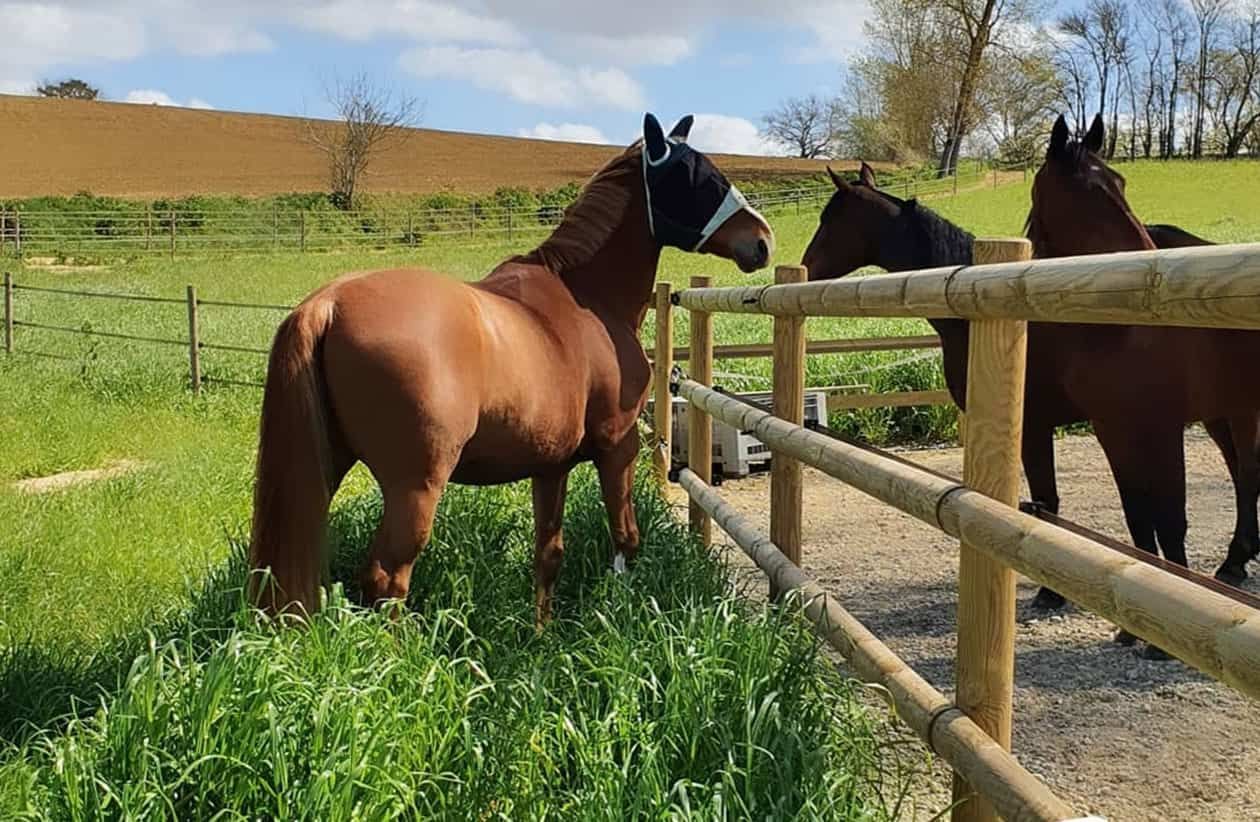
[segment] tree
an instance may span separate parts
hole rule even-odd
[[[1190,21],[1180,0],[1159,0],[1155,16],[1156,33],[1167,46],[1168,62],[1164,120],[1165,132],[1160,135],[1162,160],[1170,158],[1176,153],[1176,137],[1178,118],[1177,104],[1180,97],[1190,37]]]
[[[1196,159],[1202,156],[1203,138],[1207,107],[1207,96],[1210,92],[1209,68],[1212,64],[1211,53],[1214,47],[1217,26],[1228,7],[1230,0],[1190,0],[1198,35],[1198,68],[1194,85],[1196,106],[1194,117],[1191,149],[1192,155]]]
[[[957,38],[959,48],[953,53],[965,56],[957,74],[957,82],[952,98],[951,113],[947,124],[938,170],[941,175],[951,174],[956,167],[963,140],[975,124],[975,96],[983,75],[985,54],[991,44],[1001,39],[1006,28],[1014,29],[1013,24],[1026,21],[1031,14],[1032,4],[1026,0],[940,0],[939,5],[946,29]]]
[[[335,78],[325,84],[325,97],[337,114],[337,120],[307,120],[307,140],[328,158],[332,201],[338,208],[351,209],[360,180],[366,173],[373,157],[400,144],[420,119],[421,106],[414,97],[374,82],[366,74],[357,74],[348,79]]]
[[[1121,82],[1131,69],[1129,51],[1129,42],[1131,26],[1128,7],[1124,0],[1090,0],[1084,9],[1064,15],[1057,21],[1057,30],[1074,39],[1093,64],[1098,103],[1095,111],[1105,118],[1109,110],[1112,115],[1109,145],[1105,155],[1113,156],[1118,133],[1118,102]]]
[[[983,127],[997,147],[999,156],[1005,163],[1024,161],[1035,156],[1043,139],[1046,122],[1054,116],[1064,92],[1063,81],[1045,44],[1038,44],[1020,53],[1001,51],[994,56],[984,82],[978,91],[978,104],[983,113]]]
[[[1250,133],[1260,122],[1260,3],[1249,8],[1246,17],[1240,17],[1232,23],[1230,47],[1213,54],[1211,61],[1214,67],[1209,75],[1215,90],[1210,111],[1213,124],[1220,133],[1222,151],[1228,157],[1235,157],[1244,145]]]
[[[763,133],[766,138],[791,150],[795,156],[809,159],[831,155],[834,147],[838,125],[838,107],[835,101],[827,100],[815,95],[786,99],[763,117]]]
[[[67,78],[58,82],[46,81],[41,82],[36,88],[36,94],[43,97],[71,99],[94,100],[99,98],[100,90],[77,78]]]

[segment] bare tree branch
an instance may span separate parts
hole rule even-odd
[[[345,79],[336,77],[325,83],[325,97],[337,114],[337,120],[308,120],[306,137],[308,142],[326,155],[329,165],[330,188],[334,204],[343,209],[351,209],[360,182],[373,158],[380,153],[397,147],[420,120],[422,107],[415,97],[374,82],[367,75],[360,73]]]

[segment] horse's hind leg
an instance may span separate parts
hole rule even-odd
[[[1257,519],[1257,496],[1260,491],[1260,462],[1257,458],[1257,441],[1260,437],[1260,421],[1254,413],[1232,418],[1226,424],[1219,421],[1205,424],[1226,459],[1234,485],[1236,500],[1236,528],[1225,560],[1216,572],[1216,578],[1231,585],[1239,585],[1247,578],[1246,564],[1260,549],[1260,524]],[[1220,430],[1223,426],[1224,436]]]
[[[427,544],[430,537],[436,508],[446,483],[444,478],[411,487],[398,488],[394,487],[383,488],[384,512],[376,532],[362,577],[362,584],[365,603],[375,603],[388,599],[405,599],[408,592],[413,565],[420,552]]]
[[[1021,504],[1021,509],[1033,514],[1038,507],[1054,514],[1059,512],[1059,503],[1055,473],[1053,428],[1041,426],[1029,426],[1026,419],[1022,443],[1022,461],[1030,492],[1032,510]],[[1043,585],[1032,602],[1031,607],[1042,611],[1059,609],[1066,604],[1065,597]]]
[[[535,626],[539,631],[551,618],[555,584],[558,577],[563,557],[563,517],[569,471],[565,470],[557,474],[535,477],[532,482],[533,509],[535,524],[535,550],[534,569],[536,592]]]

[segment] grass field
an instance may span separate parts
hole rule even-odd
[[[229,818],[540,817],[619,819],[634,816],[893,819],[921,764],[891,745],[885,718],[867,712],[794,621],[728,598],[732,577],[717,559],[695,552],[646,482],[638,490],[646,560],[626,582],[603,574],[607,534],[590,472],[581,470],[571,501],[558,622],[540,638],[530,628],[527,492],[521,487],[453,492],[442,506],[434,546],[417,570],[412,612],[399,622],[354,610],[338,600],[309,632],[258,630],[239,606],[240,550],[247,524],[258,396],[254,389],[213,386],[196,400],[186,391],[186,351],[19,329],[18,348],[70,358],[0,357],[0,566],[9,582],[0,596],[0,816],[39,818],[196,818],[218,808]],[[378,254],[143,260],[92,272],[15,269],[20,283],[181,297],[188,282],[206,298],[288,304],[341,271],[417,262],[411,254]],[[1260,240],[1260,163],[1125,166],[1129,195],[1143,219],[1177,223],[1219,242]],[[19,291],[19,319],[179,338],[186,322],[182,305],[100,302]],[[879,390],[940,385],[938,362],[895,354],[819,358],[809,365],[815,383],[865,381]],[[347,582],[379,506],[370,478],[356,470],[334,504],[332,579]],[[1014,185],[932,204],[980,235],[1019,233],[1028,189]],[[857,414],[838,422],[877,440],[947,438],[954,417],[947,408]],[[202,320],[205,340],[266,347],[278,314],[206,307]],[[144,466],[122,478],[54,494],[24,495],[10,490],[11,481],[101,465],[118,457]],[[510,252],[503,245],[422,248],[418,262],[466,278],[481,275]],[[721,284],[765,282],[717,260],[668,252],[661,270],[677,286],[694,273],[713,273]],[[920,322],[810,320],[812,338],[924,332]],[[797,261],[817,218],[776,215],[780,261]],[[716,322],[719,343],[769,340],[769,325],[760,319],[722,316]],[[257,380],[260,358],[207,351],[208,375]],[[729,386],[764,386],[768,362],[719,363]]]

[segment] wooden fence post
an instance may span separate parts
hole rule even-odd
[[[713,343],[712,317],[709,312],[692,310],[690,314],[690,361],[689,368],[691,379],[708,387],[712,387],[713,371],[712,349]],[[712,483],[712,420],[708,414],[693,404],[689,404],[688,419],[688,466],[703,482]],[[689,520],[691,531],[706,547],[711,544],[712,526],[710,518],[694,500],[689,503]],[[696,288],[709,288],[712,281],[710,276],[692,276],[689,287]]]
[[[964,474],[965,485],[1012,507],[1018,505],[1027,330],[1023,321],[983,320],[970,323]],[[1014,678],[1015,574],[1010,568],[989,558],[964,542],[960,548],[956,698],[957,705],[1004,749],[1011,750],[1011,704]],[[951,817],[955,822],[985,822],[998,819],[992,807],[955,774],[953,789],[956,804]],[[976,264],[1030,260],[1031,244],[1025,239],[975,241],[973,257]]]
[[[14,348],[13,341],[15,320],[14,315],[14,290],[12,274],[5,272],[4,277],[4,296],[3,300],[5,313],[4,344],[6,353],[11,354]]]
[[[654,435],[653,462],[658,481],[663,488],[667,484],[672,463],[672,396],[670,390],[670,383],[673,360],[671,285],[667,282],[660,282],[656,284],[655,307],[656,330],[654,364]]]
[[[410,212],[408,212],[407,219],[407,231],[408,245],[413,248],[416,246],[416,239],[414,227],[414,215]]]
[[[796,425],[804,425],[805,360],[806,354],[805,316],[775,316],[773,323],[773,415]],[[782,454],[775,454],[771,461],[770,539],[794,565],[800,566],[802,559],[801,523],[803,499],[803,479],[801,462]],[[775,268],[776,285],[800,283],[807,281],[807,270],[801,266],[784,265]],[[779,594],[772,583],[770,593],[772,598],[777,598]]]
[[[509,209],[507,212],[507,237],[510,244],[513,240],[513,236],[514,232],[513,227],[513,211]]]
[[[18,257],[21,257],[23,253],[23,235],[21,223],[21,212],[17,210],[13,211],[14,238],[15,252]]]
[[[146,208],[145,233],[145,252],[152,251],[153,218],[152,205],[147,203]]]
[[[187,300],[189,344],[190,380],[194,395],[200,395],[202,381],[201,374],[198,304],[195,285],[187,285]]]
[[[304,209],[299,211],[299,249],[301,253],[305,253],[306,249],[306,213]]]
[[[6,208],[0,207],[0,256],[3,256],[8,230],[8,214]]]
[[[278,249],[279,243],[279,207],[273,204],[273,241],[272,246],[273,250]]]

